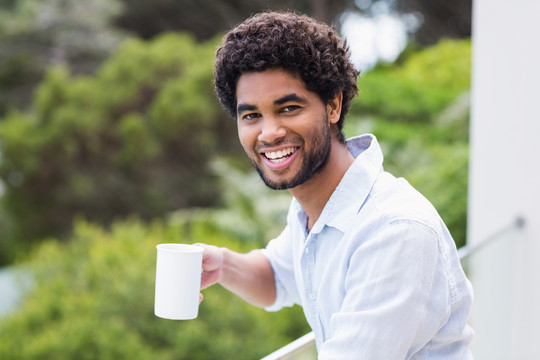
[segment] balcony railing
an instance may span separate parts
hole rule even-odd
[[[314,334],[310,332],[268,355],[260,360],[311,360],[316,359],[315,338]],[[491,244],[504,237],[504,235],[513,230],[523,228],[525,225],[525,220],[521,217],[517,217],[513,222],[503,227],[481,242],[474,246],[467,245],[462,247],[457,251],[462,262]]]
[[[261,360],[266,360],[301,359],[313,359],[312,355],[316,356],[315,343],[315,337],[313,332],[311,332],[297,339],[265,357]]]

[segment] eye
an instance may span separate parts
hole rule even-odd
[[[295,110],[300,108],[300,106],[296,105],[289,105],[285,107],[280,111],[285,112],[291,112]]]
[[[260,114],[256,113],[247,113],[242,115],[242,119],[247,120],[252,120],[260,116]]]

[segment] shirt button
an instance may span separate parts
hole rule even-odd
[[[315,293],[310,293],[309,296],[310,300],[315,301],[317,297]]]

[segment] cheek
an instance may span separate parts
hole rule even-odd
[[[255,130],[251,127],[243,126],[237,124],[237,130],[239,141],[246,152],[249,149],[253,148],[255,142],[257,138],[257,134]]]
[[[305,133],[306,139],[309,139],[311,141],[320,141],[320,138],[324,136],[330,126],[327,115],[322,117],[318,114],[319,120],[315,122],[314,123],[313,125],[306,129]]]

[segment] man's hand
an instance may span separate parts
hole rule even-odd
[[[205,244],[198,243],[194,245],[204,248],[202,264],[201,290],[219,282],[224,287],[242,298],[246,301],[254,305],[261,307],[269,306],[274,303],[276,295],[275,285],[273,271],[268,260],[260,250],[254,250],[246,254],[241,254],[227,249]],[[201,293],[199,302],[204,298]]]
[[[204,248],[202,263],[201,290],[206,288],[220,281],[223,274],[223,249],[212,245],[198,243],[194,245]],[[203,301],[203,296],[204,295],[200,294],[199,302]]]

